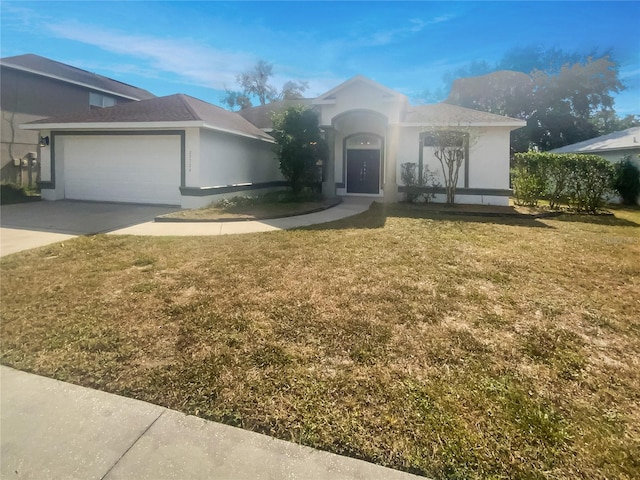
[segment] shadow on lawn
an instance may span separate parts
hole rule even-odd
[[[385,204],[374,202],[367,211],[357,215],[333,222],[305,227],[303,229],[318,230],[361,229],[379,229],[385,226],[388,217],[404,218],[442,220],[458,222],[487,223],[535,228],[554,228],[533,217],[519,214],[508,214],[491,212],[455,211],[447,212],[442,209],[436,210],[429,208],[422,208],[418,205],[400,204]]]
[[[571,215],[562,215],[555,218],[555,220],[563,222],[570,222],[587,223],[597,225],[632,227],[636,228],[640,227],[640,224],[633,221],[617,217],[613,215],[578,215],[575,214]]]

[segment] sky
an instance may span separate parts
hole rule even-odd
[[[616,96],[615,109],[619,115],[640,114],[640,1],[538,2],[483,1],[445,2],[428,1],[398,2],[324,2],[102,1],[10,1],[0,0],[0,52],[2,57],[33,53],[141,87],[159,96],[182,92],[220,106],[225,88],[236,89],[236,74],[252,68],[260,58],[274,64],[273,84],[279,87],[287,80],[308,81],[309,87],[304,96],[316,97],[359,73],[408,96],[412,103],[418,103],[425,90],[435,90],[443,86],[442,76],[473,61],[497,62],[509,49],[533,45],[582,52],[610,49],[619,65],[620,78],[627,88]]]

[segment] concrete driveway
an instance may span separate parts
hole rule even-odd
[[[9,254],[65,240],[76,236],[103,233],[150,221],[156,216],[178,210],[178,207],[72,201],[63,200],[54,202],[44,201],[0,206],[0,257]]]

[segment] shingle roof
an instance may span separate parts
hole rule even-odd
[[[237,113],[257,127],[263,129],[269,129],[273,128],[273,123],[271,117],[272,113],[276,112],[280,112],[290,106],[297,105],[311,105],[313,100],[311,99],[301,98],[303,99],[292,99],[273,102],[268,104],[241,110]]]
[[[549,151],[552,153],[583,153],[600,152],[613,150],[630,149],[640,149],[640,127],[633,127],[628,129],[612,133],[562,147]]]
[[[136,100],[153,98],[156,96],[143,89],[106,77],[40,56],[33,54],[25,54],[0,59],[0,64],[4,66],[62,80],[77,84],[82,84],[100,91],[110,92],[118,95]]]
[[[67,114],[34,121],[25,125],[56,125],[61,129],[65,124],[130,123],[168,122],[178,124],[182,122],[203,122],[203,126],[218,130],[271,140],[270,136],[237,114],[195,98],[184,94],[175,94],[167,96],[120,104],[111,107]]]
[[[409,107],[403,123],[414,124],[420,124],[437,126],[442,125],[476,125],[480,126],[491,125],[518,126],[524,126],[526,122],[522,120],[512,118],[457,106],[444,103],[433,104]]]

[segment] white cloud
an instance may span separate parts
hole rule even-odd
[[[225,51],[202,45],[192,40],[175,39],[131,34],[71,22],[47,26],[48,30],[56,37],[91,45],[116,54],[133,57],[139,62],[137,66],[138,72],[147,72],[146,77],[154,71],[174,74],[183,82],[216,89],[221,89],[235,84],[235,78],[238,73],[251,67],[256,62],[256,57],[246,53]],[[124,69],[124,65],[116,68]]]
[[[390,44],[403,39],[420,32],[429,26],[445,22],[454,18],[454,15],[442,15],[427,20],[423,20],[419,18],[415,18],[409,19],[408,24],[396,28],[379,30],[368,36],[363,37],[361,41],[357,42],[360,46],[382,46]]]

